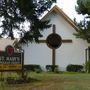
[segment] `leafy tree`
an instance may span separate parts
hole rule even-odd
[[[90,0],[77,0],[77,3],[76,10],[78,13],[79,14],[85,15],[84,16],[84,20],[79,23],[76,24],[80,27],[79,28],[78,32],[73,35],[76,35],[77,38],[83,38],[81,39],[87,40],[88,43],[90,43]],[[86,63],[87,67],[89,68],[86,68],[86,72],[87,70],[90,74],[90,63],[89,62],[88,65],[87,64],[87,60],[86,59]],[[87,48],[88,52],[88,63],[89,61],[90,62],[90,46]]]
[[[80,14],[86,15],[84,14],[86,14],[90,15],[90,0],[77,0],[77,5],[79,6],[76,6],[76,11]]]
[[[76,35],[77,38],[81,38],[85,40],[87,40],[88,43],[90,43],[90,0],[77,0],[77,3],[76,10],[78,13],[79,14],[85,15],[84,16],[84,20],[83,21],[79,21],[81,22],[76,24],[79,26],[79,31],[73,35]]]
[[[12,38],[10,39],[14,39],[15,37],[16,36],[14,35],[17,31],[17,35],[18,33],[21,39],[21,42],[34,41],[38,41],[38,38],[42,36],[41,32],[44,28],[48,28],[50,27],[49,23],[49,19],[48,21],[42,21],[38,18],[42,15],[43,12],[44,14],[44,11],[48,10],[55,1],[56,3],[56,0],[0,0],[0,20],[1,20],[0,24],[1,22],[0,27],[1,28],[0,31],[1,32],[0,35],[1,37],[8,36]],[[28,28],[29,26],[29,30],[26,30],[25,27],[24,23],[27,21],[29,25]]]

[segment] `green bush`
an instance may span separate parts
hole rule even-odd
[[[46,65],[46,70],[49,71],[53,71],[58,70],[58,65]]]
[[[87,73],[88,71],[90,74],[90,60],[88,60],[84,65],[84,67]]]
[[[82,72],[83,68],[83,66],[81,65],[77,65],[69,64],[66,68],[67,71],[72,72]]]
[[[41,73],[41,70],[39,69],[35,69],[36,74],[37,73]]]
[[[41,69],[40,65],[28,64],[30,65],[24,65],[24,70],[28,71],[26,70],[34,71],[39,70],[39,72],[43,70]]]

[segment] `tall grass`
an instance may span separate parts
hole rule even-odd
[[[12,84],[10,85],[3,83],[0,82],[0,86],[1,84],[0,89],[1,90],[90,90],[90,74],[82,73],[57,73],[59,74],[53,73],[48,73],[44,72],[40,73],[39,73],[32,72],[28,73],[28,76],[37,80],[37,81],[32,82],[23,84]],[[11,75],[13,76],[14,77],[15,77],[15,73]]]

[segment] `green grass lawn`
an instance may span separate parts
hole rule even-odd
[[[61,73],[57,74],[53,73],[44,73],[46,72],[40,73],[31,72],[27,75],[30,76],[32,78],[36,79],[38,80],[30,83],[20,84],[9,85],[2,83],[0,83],[0,90],[90,90],[90,74],[82,73]]]

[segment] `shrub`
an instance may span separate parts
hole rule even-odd
[[[90,72],[90,60],[88,60],[84,65],[84,67],[86,71],[86,72]]]
[[[46,65],[46,70],[48,71],[52,71],[55,72],[53,71],[58,70],[58,65]]]
[[[71,64],[66,67],[67,71],[74,72],[81,72],[83,70],[83,66],[81,65],[75,65]]]
[[[37,70],[42,71],[41,67],[39,66],[41,65],[36,65],[30,64],[28,65],[24,65],[24,70],[28,71],[26,70],[36,71]]]
[[[41,70],[39,69],[35,69],[36,74],[37,73],[41,73]]]

